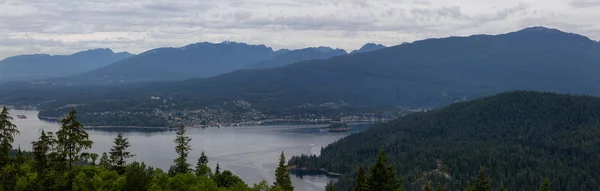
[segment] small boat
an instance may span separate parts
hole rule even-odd
[[[331,132],[335,133],[346,132],[350,131],[352,129],[347,124],[343,123],[333,123],[328,127],[328,131]]]
[[[27,116],[23,115],[17,115],[17,118],[20,119],[27,119]]]

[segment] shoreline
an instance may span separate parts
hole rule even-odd
[[[343,176],[343,174],[334,172],[330,172],[325,169],[321,168],[322,169],[318,169],[312,168],[314,169],[304,167],[302,168],[298,168],[297,166],[293,165],[292,166],[288,166],[288,170],[290,171],[303,172],[317,172],[321,174],[323,174],[327,176],[334,177],[339,177]]]
[[[267,126],[290,125],[324,125],[331,124],[328,122],[306,122],[299,121],[295,122],[283,122],[277,123],[272,122],[268,123],[262,122],[263,123],[251,122],[245,122],[235,123],[228,125],[220,125],[212,126],[204,125],[184,126],[187,128],[210,128],[217,127],[215,128],[228,127],[240,127],[247,126],[245,127],[260,126]],[[90,126],[85,126],[84,128],[94,129],[117,128],[145,129],[176,129],[179,127],[149,127],[132,125],[130,126],[121,126],[101,125],[99,126],[95,125]],[[385,122],[385,120],[354,120],[350,121],[347,121],[348,125],[376,124]],[[62,118],[55,117],[37,116],[41,120],[51,122],[60,122]]]

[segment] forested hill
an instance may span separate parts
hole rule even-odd
[[[415,113],[344,138],[322,149],[320,157],[295,157],[290,160],[290,165],[313,168],[324,168],[330,171],[346,174],[335,186],[344,190],[353,187],[356,170],[363,162],[367,167],[374,161],[378,150],[383,147],[390,155],[390,160],[394,165],[399,175],[404,177],[405,186],[411,190],[416,190],[430,180],[444,184],[450,190],[463,189],[471,177],[475,177],[480,167],[485,167],[494,187],[499,188],[500,184],[509,190],[537,190],[538,182],[547,176],[552,182],[554,190],[600,190],[600,153],[600,98],[594,97],[520,91],[500,94],[471,101],[458,103],[439,109],[421,113]]]

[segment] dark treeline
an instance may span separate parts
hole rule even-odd
[[[120,133],[114,140],[114,145],[108,153],[104,152],[101,157],[97,154],[83,152],[93,145],[82,125],[78,121],[74,110],[68,113],[65,118],[61,120],[61,129],[55,133],[42,131],[38,141],[32,142],[32,152],[24,152],[19,149],[15,151],[12,146],[15,137],[19,132],[17,126],[13,122],[5,106],[0,114],[0,191],[93,191],[98,190],[109,191],[128,190],[126,191],[161,190],[184,191],[202,190],[219,191],[289,191],[293,190],[289,174],[285,165],[285,155],[281,152],[280,164],[276,171],[276,180],[273,185],[269,185],[265,180],[250,187],[230,171],[220,169],[219,164],[213,172],[208,166],[208,158],[203,151],[194,168],[187,160],[187,156],[192,150],[189,144],[191,140],[186,134],[184,127],[180,127],[174,141],[177,145],[175,149],[177,156],[168,172],[137,162],[128,163],[127,159],[136,155],[128,150],[129,140]]]
[[[352,187],[352,191],[405,191],[406,189],[402,179],[398,179],[396,175],[396,171],[393,165],[388,164],[389,157],[385,151],[382,149],[378,151],[376,162],[367,170],[362,164],[359,168],[355,180],[354,186]],[[476,176],[472,178],[473,184],[467,182],[466,186],[460,190],[471,191],[491,191],[493,190],[506,191],[506,188],[502,185],[498,188],[493,188],[492,183],[492,178],[487,176],[484,169],[480,168]],[[422,185],[412,186],[414,190],[432,191],[435,190],[439,191],[446,190],[454,190],[446,185],[439,183],[436,184],[429,180]],[[551,182],[547,179],[543,179],[539,187],[539,191],[551,191]],[[326,191],[335,190],[333,183],[329,183],[326,188]],[[343,189],[347,191],[351,189]]]
[[[464,189],[469,182],[473,183],[480,168],[484,166],[494,188],[504,187],[508,190],[539,190],[540,181],[547,177],[552,183],[551,189],[568,191],[591,190],[600,190],[600,154],[600,98],[596,97],[521,91],[500,94],[471,101],[458,103],[439,109],[426,112],[410,114],[395,120],[346,137],[322,149],[321,156],[300,156],[291,158],[288,165],[311,169],[324,169],[330,172],[345,174],[334,186],[337,190],[348,190],[353,188],[361,164],[369,165],[375,162],[380,148],[389,154],[389,161],[394,167],[398,176],[403,178],[406,190],[419,190],[430,181],[435,188],[439,184],[446,190],[455,190]]]

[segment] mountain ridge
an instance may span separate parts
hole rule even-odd
[[[47,78],[68,76],[84,72],[108,65],[119,60],[125,59],[134,55],[127,52],[120,52],[116,53],[107,48],[102,48],[98,49],[92,49],[78,52],[68,55],[33,54],[19,55],[6,58],[0,61],[0,80],[20,80],[24,81],[31,80],[37,80]]]

